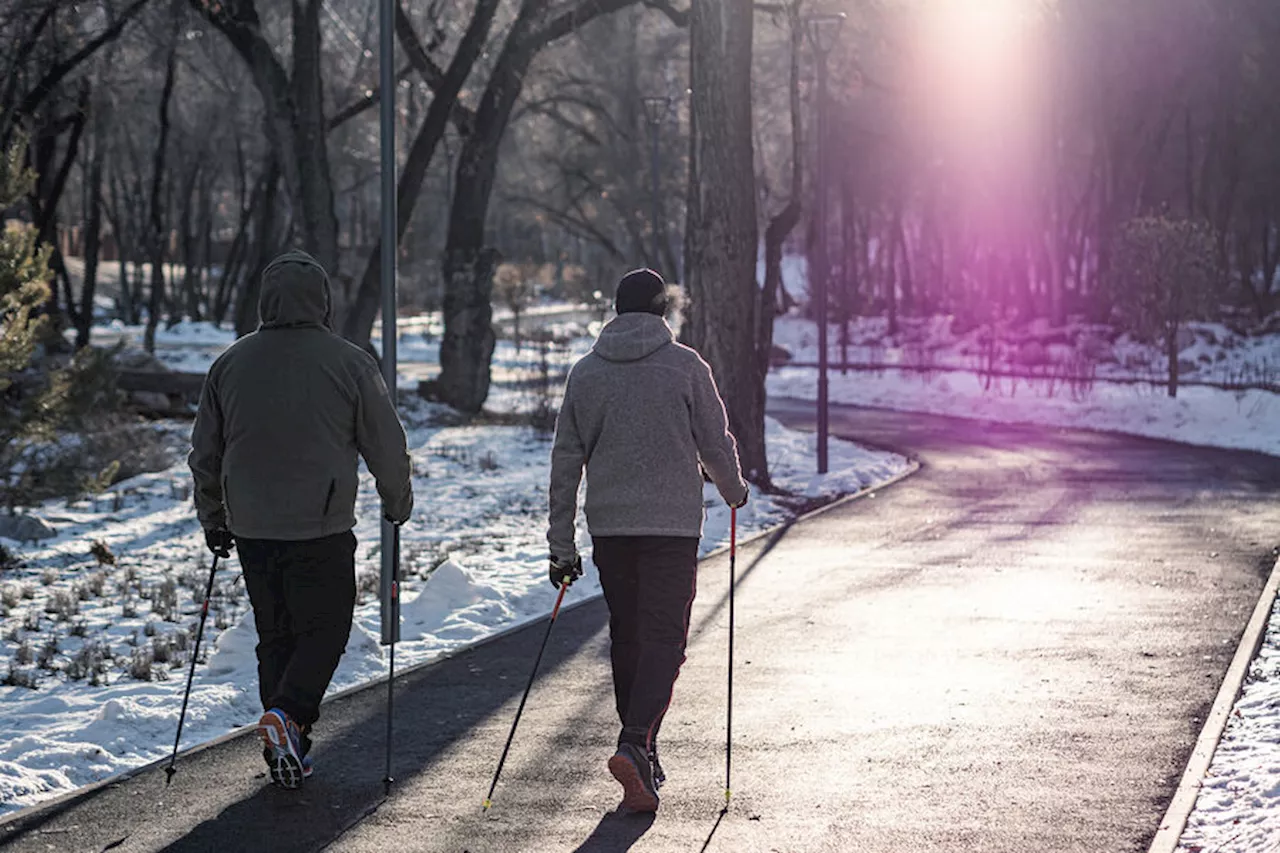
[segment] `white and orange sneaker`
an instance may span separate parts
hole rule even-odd
[[[304,778],[309,775],[307,764],[302,755],[300,730],[294,721],[283,710],[272,708],[264,713],[259,722],[257,730],[263,744],[264,754],[272,781],[284,789],[296,789],[302,786]]]

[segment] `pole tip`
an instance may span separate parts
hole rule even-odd
[[[392,786],[394,782],[394,778],[388,776],[383,779],[384,795],[389,795]]]
[[[165,784],[166,788],[169,786],[176,771],[176,769],[173,765],[165,766],[166,779]]]
[[[486,798],[483,802],[482,807],[483,805],[482,811],[487,812],[492,804],[490,799]]]
[[[731,790],[726,787],[724,795],[726,804],[730,803],[731,795]]]

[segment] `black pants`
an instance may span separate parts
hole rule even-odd
[[[690,613],[696,590],[698,538],[684,537],[630,536],[622,537],[593,537],[594,558],[610,613],[611,656],[617,710],[623,727],[618,743],[631,743],[653,750],[660,725],[671,700],[675,681],[684,660]]]
[[[356,538],[350,531],[318,539],[299,541],[236,539],[236,544],[254,614],[259,641],[257,648],[260,696],[264,709],[281,708],[300,726],[308,727],[318,719],[320,703],[346,646],[350,631],[356,595],[354,564]]]

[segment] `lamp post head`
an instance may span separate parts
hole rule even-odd
[[[666,96],[647,96],[643,98],[643,108],[646,119],[649,124],[655,126],[661,124],[666,116],[670,106],[670,99]]]
[[[847,16],[843,13],[810,15],[804,18],[807,35],[815,51],[821,58],[825,58],[835,46],[839,36],[840,31]]]

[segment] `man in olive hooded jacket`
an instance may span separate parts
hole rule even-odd
[[[375,358],[332,332],[330,283],[326,272],[312,256],[295,250],[274,259],[262,273],[259,329],[235,342],[209,369],[202,393],[188,461],[194,478],[196,509],[211,552],[225,558],[237,546],[258,634],[259,690],[265,712],[258,726],[273,781],[287,788],[299,787],[310,770],[308,731],[319,716],[319,706],[348,640],[356,596],[354,566],[358,454],[375,478],[386,519],[400,525],[410,517],[413,501],[405,433]]]

